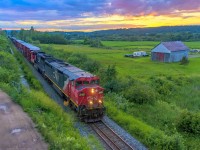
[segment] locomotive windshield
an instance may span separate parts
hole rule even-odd
[[[93,80],[92,79],[91,84],[99,84],[99,80]]]
[[[88,85],[89,83],[89,81],[83,81],[84,86],[85,85]]]
[[[99,80],[92,80],[91,82],[87,81],[76,81],[76,87],[84,85],[90,85],[99,84]]]

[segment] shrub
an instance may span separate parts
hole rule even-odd
[[[94,60],[88,59],[83,65],[83,69],[88,71],[92,73],[98,72],[98,71],[100,67],[100,63]]]
[[[152,86],[155,87],[156,91],[160,94],[164,96],[169,95],[171,95],[173,91],[177,90],[176,89],[176,82],[172,82],[171,80],[173,79],[169,77],[164,78],[166,77],[152,77],[150,78],[152,82]]]
[[[184,132],[200,135],[200,113],[193,113],[186,110],[182,112],[178,119],[177,124],[178,129],[179,129]]]
[[[17,81],[19,77],[19,73],[12,71],[14,70],[9,70],[5,68],[0,67],[0,82],[9,83],[12,81]]]
[[[152,103],[156,100],[157,96],[156,91],[153,90],[150,86],[140,83],[136,83],[125,91],[123,92],[125,97],[126,98],[131,102],[138,103],[136,104]]]
[[[123,112],[117,108],[116,108],[114,104],[108,100],[105,104],[106,104],[107,110],[108,115],[112,117],[112,119],[116,121],[119,125],[123,126],[129,133],[135,136],[135,137],[146,145],[148,145],[150,149],[163,150],[163,149],[170,150],[180,150],[184,149],[184,141],[182,137],[177,133],[174,134],[169,136],[167,135],[162,131],[154,128],[135,118],[135,117]]]
[[[181,60],[180,63],[180,65],[185,65],[189,64],[189,62],[188,58],[184,56]]]
[[[107,100],[106,101],[114,102],[115,106],[116,107],[126,112],[128,108],[128,106],[129,108],[131,104],[128,102],[129,101],[122,96],[124,95],[120,95],[116,93],[111,92],[113,93],[110,92],[110,93],[105,94],[105,97],[103,97]]]

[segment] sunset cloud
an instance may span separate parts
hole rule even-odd
[[[64,30],[95,30],[115,28],[149,27],[155,26],[172,25],[187,25],[200,24],[200,0],[126,0],[128,1],[120,0],[52,0],[1,0],[0,5],[0,27],[5,28],[12,28],[16,29],[23,28],[30,28],[30,26],[34,26],[35,28],[43,30],[47,29]]]

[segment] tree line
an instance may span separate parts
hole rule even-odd
[[[70,42],[71,41],[67,40],[64,34],[62,34],[54,32],[55,33],[43,32],[37,31],[32,27],[31,26],[30,30],[26,30],[22,29],[20,31],[12,30],[10,34],[10,35],[27,42],[29,43],[38,44],[42,43],[43,44],[69,44]]]
[[[144,28],[140,28],[120,29],[115,29],[105,30],[90,32],[67,32],[68,36],[69,36],[73,39],[80,39],[84,40],[86,36],[87,37],[92,38],[96,38],[100,40],[117,41],[173,41],[177,40],[184,41],[199,41],[200,39],[200,26],[165,26],[163,27]]]

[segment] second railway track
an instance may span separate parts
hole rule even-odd
[[[96,132],[106,145],[107,147],[107,149],[116,150],[134,150],[136,149],[132,147],[124,140],[118,135],[108,126],[102,121],[101,121],[94,123],[90,124],[93,130]]]

